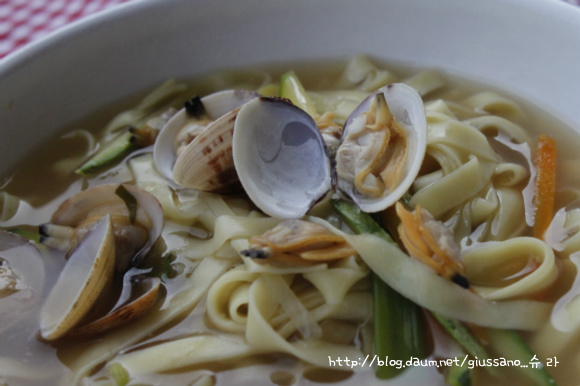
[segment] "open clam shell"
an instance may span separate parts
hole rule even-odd
[[[317,126],[309,114],[284,99],[260,97],[249,102],[242,107],[236,119],[233,137],[233,159],[241,184],[252,201],[262,210],[273,217],[284,218],[300,218],[311,208],[311,206],[328,192],[331,186],[331,166],[323,139]]]
[[[427,135],[427,126],[424,106],[420,96],[413,88],[401,83],[394,83],[379,89],[362,102],[352,113],[346,121],[341,144],[336,156],[337,188],[348,196],[365,212],[376,212],[391,206],[405,194],[418,174],[426,151]]]
[[[110,215],[105,215],[96,223],[73,252],[42,307],[40,315],[40,335],[47,340],[54,340],[60,338],[76,326],[90,310],[99,295],[112,276],[115,264],[115,253],[113,228]]]
[[[427,124],[422,99],[412,88],[403,84],[392,84],[378,90],[360,104],[346,121],[342,139],[336,155],[336,169],[333,170],[324,141],[316,124],[308,114],[284,99],[259,97],[244,105],[238,114],[233,135],[233,156],[235,166],[244,189],[255,205],[270,216],[282,218],[300,218],[332,188],[332,176],[336,171],[336,188],[351,198],[365,212],[376,212],[391,206],[405,194],[418,174],[426,150]]]
[[[183,151],[177,159],[173,171],[173,178],[176,183],[182,186],[209,192],[226,194],[236,190],[236,187],[239,183],[232,156],[232,145],[234,125],[239,109],[237,108],[219,118],[198,135]]]
[[[68,336],[69,337],[96,335],[119,327],[143,315],[149,311],[158,299],[161,287],[161,280],[156,277],[147,277],[135,283],[129,283],[131,290],[128,299],[123,298],[119,299],[118,304],[107,314],[89,323],[74,329]]]
[[[199,118],[193,117],[184,108],[174,115],[161,130],[154,146],[154,163],[159,172],[169,180],[174,182],[174,170],[178,157],[178,135],[189,125],[198,125]],[[208,122],[214,122],[224,115],[239,107],[250,100],[259,95],[253,91],[245,90],[226,90],[211,94],[201,98],[201,103],[205,111],[204,115]],[[192,178],[184,178],[185,171],[181,171],[179,174],[182,183],[187,183]],[[203,150],[198,148],[186,150],[188,154]],[[207,128],[200,127],[199,133],[203,132]],[[218,126],[223,129],[223,124]],[[233,130],[233,124],[229,130]],[[210,123],[208,127],[213,126]],[[187,163],[185,160],[181,163]],[[221,133],[216,135],[217,138]]]

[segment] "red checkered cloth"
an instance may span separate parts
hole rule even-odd
[[[58,28],[83,17],[128,1],[137,1],[135,0],[0,0],[0,58],[31,41],[35,40]]]
[[[125,2],[138,0],[0,0],[0,58],[31,41],[35,40],[60,27],[75,20],[88,15]],[[580,0],[562,0],[571,4],[580,5]]]

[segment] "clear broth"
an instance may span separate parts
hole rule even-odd
[[[133,106],[144,95],[136,95],[99,111],[83,120],[55,133],[54,137],[21,163],[11,175],[5,177],[1,189],[27,202],[12,219],[0,224],[0,228],[22,227],[32,229],[39,224],[49,221],[52,213],[63,200],[87,186],[87,181],[72,172],[82,161],[87,149],[80,137],[67,137],[73,130],[84,129],[102,139],[102,129],[117,113]],[[189,384],[198,376],[214,370],[218,384],[256,384],[257,380],[262,384],[293,384],[298,385],[331,384],[337,385],[358,384],[404,385],[429,384],[444,384],[443,378],[436,368],[418,368],[406,371],[400,378],[378,382],[371,371],[356,373],[336,371],[318,372],[291,358],[282,355],[258,357],[238,363],[224,363],[188,369],[182,372],[149,375],[146,379],[131,380],[148,384]],[[326,89],[341,73],[345,63],[295,63],[266,67],[262,69],[242,70],[212,74],[206,77],[187,80],[192,95],[204,95],[215,90],[235,87],[255,89],[265,81],[267,72],[273,81],[289,69],[294,69],[306,87],[311,90]],[[60,342],[49,345],[36,341],[36,320],[28,320],[19,331],[0,332],[3,344],[0,349],[0,356],[18,356],[22,362],[38,364],[46,371],[46,377],[19,382],[10,380],[9,385],[45,384],[58,379],[68,372],[66,365],[71,357],[79,353],[87,342]],[[517,101],[526,113],[526,120],[521,122],[532,139],[544,132],[559,140],[559,162],[577,159],[577,150],[580,146],[579,134],[542,110],[503,90],[494,90]],[[429,100],[441,97],[457,101],[475,92],[494,88],[444,73],[447,83],[445,90],[429,95]],[[154,339],[159,340],[170,339],[182,334],[184,330],[211,331],[204,323],[202,310],[198,309],[174,326],[169,326]],[[569,187],[580,188],[579,177],[561,174],[557,183],[561,192],[557,208],[567,204],[570,196],[564,193]],[[53,285],[64,262],[54,255],[47,262],[47,289]],[[381,67],[387,68],[403,79],[417,72],[417,68],[382,62]],[[89,182],[90,186],[115,180],[117,171],[113,169]],[[562,386],[576,384],[577,380],[563,378],[557,368],[553,375]],[[568,279],[555,288],[552,296],[557,297],[566,291],[570,284]],[[182,280],[178,277],[167,286],[168,294],[178,287]],[[476,369],[476,376],[481,379],[481,385],[487,384],[485,370]],[[66,165],[70,173],[64,173],[54,165]],[[440,344],[441,337],[434,336],[436,344]],[[558,358],[564,368],[566,360]],[[505,379],[505,384],[514,383],[509,379]],[[180,262],[190,267],[189,261]],[[435,326],[435,335],[440,333]]]

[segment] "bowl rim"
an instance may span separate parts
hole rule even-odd
[[[31,82],[40,80],[44,81],[48,77],[40,72],[45,70],[39,65],[48,58],[52,60],[48,71],[52,75],[64,72],[57,65],[67,65],[62,56],[64,52],[68,61],[71,54],[76,63],[84,64],[82,54],[95,49],[86,47],[87,42],[95,43],[97,33],[99,39],[106,39],[96,50],[102,52],[113,40],[111,31],[100,34],[101,28],[107,28],[122,32],[128,19],[131,38],[140,38],[153,36],[135,28],[135,21],[137,17],[156,15],[167,10],[172,11],[181,10],[181,7],[187,7],[190,12],[193,7],[204,10],[194,15],[198,23],[200,19],[200,14],[211,17],[216,17],[216,11],[222,7],[229,6],[226,17],[231,17],[234,12],[246,16],[255,11],[261,12],[260,16],[267,15],[267,11],[277,11],[284,10],[292,12],[293,17],[311,5],[318,11],[324,6],[331,4],[339,11],[334,11],[334,16],[340,16],[340,11],[351,9],[355,3],[360,4],[357,0],[294,0],[291,5],[283,0],[246,0],[242,3],[235,0],[223,0],[219,3],[208,0],[133,0],[105,10],[86,16],[50,33],[45,36],[22,47],[0,59],[0,89],[6,90],[0,97],[0,119],[4,119],[6,130],[2,130],[3,139],[16,139],[19,133],[3,133],[19,126],[19,121],[25,113],[20,105],[18,112],[14,112],[9,104],[13,101],[22,104],[29,101],[21,99],[36,90],[17,90],[20,81],[27,80],[26,76],[33,75]],[[534,37],[541,37],[540,33],[529,29],[539,21],[543,22],[541,33],[550,37],[566,37],[566,44],[570,44],[574,47],[580,47],[580,34],[574,34],[575,30],[580,30],[580,7],[572,5],[561,0],[527,0],[523,2],[519,0],[489,0],[485,2],[478,0],[431,0],[427,2],[398,0],[387,3],[391,6],[400,7],[394,11],[410,12],[419,7],[427,7],[429,11],[437,10],[437,6],[447,10],[460,10],[462,15],[471,15],[484,10],[485,16],[491,16],[491,23],[512,23],[514,30],[521,26],[525,32],[534,31]],[[580,92],[571,84],[580,83],[580,70],[576,69],[580,60],[580,50],[561,50],[555,51],[552,42],[542,38],[542,44],[552,53],[557,52],[558,57],[565,63],[558,62],[559,68],[564,68],[565,72],[573,75],[573,79],[564,81],[562,76],[556,77],[558,83],[539,97],[538,86],[530,86],[532,90],[531,95],[527,94],[528,88],[522,79],[530,82],[537,80],[531,75],[520,75],[511,70],[510,76],[521,77],[514,81],[510,80],[504,88],[500,80],[488,82],[490,72],[489,68],[502,68],[498,65],[485,68],[481,79],[473,76],[474,70],[466,68],[466,74],[460,64],[466,62],[465,58],[453,58],[450,62],[452,67],[440,64],[441,57],[421,63],[417,63],[418,67],[425,67],[443,71],[479,83],[487,83],[493,88],[505,90],[556,116],[565,124],[580,130]],[[542,52],[536,52],[543,47],[535,48],[524,47],[527,55],[533,52],[540,56],[543,64],[532,64],[528,66],[535,75],[540,75],[540,81],[544,82],[543,87],[551,87],[547,82],[555,78],[551,75],[543,75],[549,59],[541,57]],[[97,87],[97,95],[95,99],[101,103],[94,108],[101,108],[120,98],[107,94],[112,82],[108,80],[104,85],[86,82]],[[171,72],[165,72],[164,79],[147,79],[148,84],[140,84],[141,89],[135,89],[135,85],[142,80],[130,79],[131,85],[125,96],[132,95],[137,91],[142,91],[149,87],[167,79],[167,75],[180,78],[184,75]],[[81,106],[81,110],[73,111],[69,121],[56,121],[61,127],[77,120],[94,110],[82,112],[86,106]],[[308,47],[304,54],[297,45],[301,56],[298,61],[308,60],[309,57],[317,58],[318,51],[313,51],[313,47]],[[369,6],[384,9],[385,4],[384,0],[362,0]],[[280,63],[281,54],[274,52],[270,63],[263,60],[262,64],[273,63]],[[554,97],[558,88],[562,88],[564,92],[564,103]],[[398,62],[397,56],[381,54],[387,62],[393,58],[393,62]],[[70,91],[72,80],[68,78],[65,91],[61,91],[61,96]],[[46,117],[37,118],[24,122],[28,125],[34,125]],[[504,25],[499,25],[498,29],[503,33],[513,31]],[[215,68],[208,65],[213,59],[209,58],[198,67]],[[403,51],[401,62],[406,63],[405,55],[409,56],[412,50]],[[523,61],[511,53],[507,52],[510,60]],[[420,16],[410,18],[413,23],[426,19]],[[460,20],[460,28],[467,29],[466,20]],[[482,38],[483,34],[476,34],[472,32],[471,39]],[[71,113],[71,107],[62,107],[62,113]],[[166,43],[168,33],[162,35],[159,39]],[[0,143],[0,150],[13,151]],[[335,44],[332,48],[322,52],[338,51]],[[535,44],[530,38],[524,37],[526,43]],[[54,114],[39,110],[39,114],[45,113],[45,117]],[[467,38],[461,37],[457,41],[464,44]],[[485,49],[490,51],[494,48],[488,43]],[[558,48],[565,47],[562,41],[557,43]],[[483,25],[483,20],[476,20],[479,26]],[[374,55],[372,51],[359,53]],[[175,33],[176,29],[172,26],[169,31]],[[248,67],[246,63],[242,63],[241,68]],[[31,67],[37,70],[37,74],[30,70]],[[54,87],[54,82],[48,82],[49,86]],[[2,167],[0,172],[3,176],[5,168]],[[330,59],[337,58],[330,56],[321,56]],[[40,97],[34,96],[37,104]],[[444,15],[441,10],[436,16]],[[352,44],[357,39],[348,40]],[[51,101],[53,107],[58,103]],[[18,137],[17,142],[24,144]],[[155,76],[160,76],[161,72],[157,72]],[[110,99],[104,99],[105,93]],[[127,65],[122,69],[127,72]],[[77,74],[76,79],[83,79]],[[492,51],[490,55],[498,54]],[[138,70],[144,72],[144,67]],[[506,46],[502,45],[504,52]],[[499,37],[495,36],[490,41]],[[157,26],[157,32],[161,31]],[[569,62],[573,62],[574,68]],[[247,28],[252,29],[254,25]],[[549,33],[544,32],[549,29]],[[473,12],[469,13],[466,9]],[[571,51],[566,53],[562,51]]]
[[[75,35],[94,28],[98,28],[105,21],[121,20],[128,14],[141,11],[151,7],[164,6],[173,3],[182,3],[188,0],[130,0],[82,17],[47,33],[47,34],[20,47],[0,58],[0,81],[23,62],[34,59],[50,49],[56,45],[62,44]],[[550,18],[557,17],[574,20],[580,24],[580,7],[563,0],[527,0],[523,3],[519,0],[487,0],[491,2],[517,5],[542,13],[547,12],[546,16]],[[437,0],[445,2],[453,2],[458,0]],[[343,4],[346,0],[335,0]]]

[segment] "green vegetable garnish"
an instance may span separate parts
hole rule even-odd
[[[484,348],[481,344],[465,326],[455,319],[449,318],[434,312],[431,313],[444,329],[464,348],[466,352],[473,356],[483,360],[489,358],[489,356]]]
[[[375,353],[380,358],[386,358],[406,361],[412,357],[423,358],[427,356],[426,329],[422,308],[393,290],[377,276],[373,274],[373,308],[375,331]],[[344,201],[332,200],[331,204],[350,228],[358,234],[366,233],[378,236],[389,242],[394,243],[391,237],[373,220],[371,216],[363,212],[354,204]],[[378,367],[376,374],[378,378],[384,379],[394,377],[405,369],[388,366]]]
[[[115,194],[121,198],[125,202],[129,215],[130,222],[133,224],[135,221],[137,213],[137,200],[123,185],[119,185],[119,187],[115,190]]]
[[[40,239],[41,237],[38,231],[33,231],[29,229],[21,227],[17,227],[13,228],[10,228],[6,230],[9,232],[18,235],[27,239],[37,244],[40,243]]]
[[[388,355],[393,358],[400,358],[396,355],[417,356],[421,355],[411,353],[420,351],[420,341],[407,338],[397,342],[398,336],[389,336],[389,331],[395,331],[399,334],[419,338],[423,325],[414,323],[410,318],[412,314],[392,311],[397,308],[396,303],[391,303],[384,298],[390,298],[395,294],[413,305],[420,311],[419,307],[400,295],[383,283],[392,293],[380,288],[382,280],[374,280],[374,295],[373,299],[375,316],[375,326],[381,326],[375,330],[375,343],[377,355]],[[526,365],[536,358],[534,352],[530,349],[517,332],[509,330],[493,329],[486,329],[489,342],[499,354],[511,360],[519,360],[521,364]],[[357,233],[366,233],[373,234],[393,243],[392,238],[373,220],[371,216],[363,212],[354,204],[344,201],[332,200],[331,203],[349,227]],[[479,360],[488,360],[490,356],[486,350],[467,328],[458,321],[433,312],[431,312],[445,330],[471,355]],[[557,385],[554,380],[543,365],[535,366],[530,365],[526,367],[516,367],[539,386]],[[451,385],[457,385],[462,386],[471,384],[471,371],[460,367],[451,370],[447,378]],[[396,375],[394,367],[384,367],[377,372],[377,376],[381,377],[380,370],[391,376]],[[492,374],[499,375],[498,369],[491,366],[484,367]],[[396,342],[404,347],[393,346]],[[383,322],[387,318],[391,318],[390,322]]]
[[[122,365],[118,363],[114,363],[108,369],[111,376],[114,380],[115,381],[117,386],[124,386],[128,384],[130,380],[130,377],[128,372]]]
[[[281,76],[279,96],[290,100],[295,105],[308,113],[312,117],[318,114],[314,104],[306,92],[302,84],[293,70],[285,73]]]
[[[114,162],[126,154],[128,154],[137,148],[132,132],[126,131],[117,137],[108,145],[83,164],[82,166],[75,170],[75,173],[83,175],[94,172]]]

